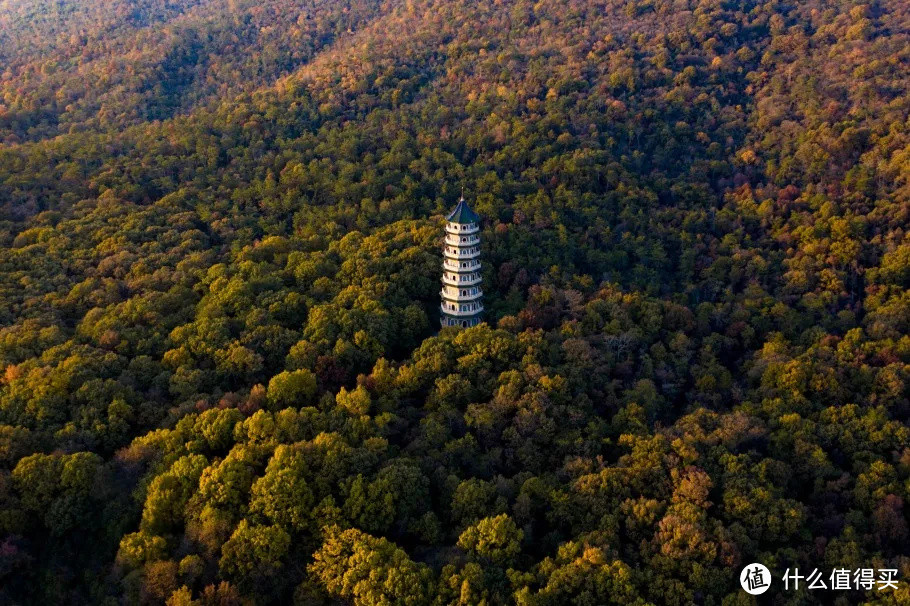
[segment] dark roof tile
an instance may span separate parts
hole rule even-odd
[[[475,223],[479,222],[480,216],[472,210],[464,198],[461,198],[455,208],[447,217],[448,221],[462,224]]]

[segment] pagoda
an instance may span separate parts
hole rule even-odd
[[[469,327],[477,325],[482,321],[483,305],[482,301],[479,224],[481,219],[470,207],[462,196],[455,208],[448,216],[445,230],[443,271],[441,297],[441,327]]]

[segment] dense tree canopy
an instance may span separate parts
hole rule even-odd
[[[898,0],[381,0],[0,0],[0,602],[199,605],[269,603],[378,605],[747,604],[738,580],[743,564],[762,561],[774,571],[872,567],[898,569],[898,590],[785,591],[779,581],[769,592],[775,603],[910,603],[910,178],[910,7]],[[442,218],[462,189],[482,216],[486,323],[466,331],[437,330]]]

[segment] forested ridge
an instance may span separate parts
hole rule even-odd
[[[910,602],[910,234],[910,7],[902,0],[516,0],[0,0],[0,604],[314,605],[903,604]],[[443,218],[462,191],[483,219],[485,325],[465,330],[437,329]],[[779,576],[787,569],[897,569],[899,589],[785,590]],[[757,599],[741,591],[738,573],[749,562],[763,562],[776,576],[770,592]]]

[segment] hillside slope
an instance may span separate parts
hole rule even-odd
[[[555,604],[740,604],[739,571],[747,562],[762,561],[777,575],[769,595],[779,602],[798,599],[778,581],[784,570],[873,567],[899,570],[899,590],[840,590],[843,603],[899,604],[908,599],[910,470],[910,235],[910,12],[904,2],[619,0],[308,2],[57,2],[0,0],[0,302],[0,602],[48,603]],[[483,218],[487,326],[437,333],[440,219],[462,190]],[[829,603],[831,592],[799,593],[801,603]]]
[[[0,4],[0,63],[6,67],[0,75],[0,141],[14,142],[43,139],[66,133],[116,130],[146,121],[166,119],[213,101],[273,83],[276,78],[294,71],[339,37],[349,34],[381,13],[385,4],[375,0],[338,1],[334,0],[257,1],[245,0],[130,0],[67,2],[40,0],[3,0]]]

